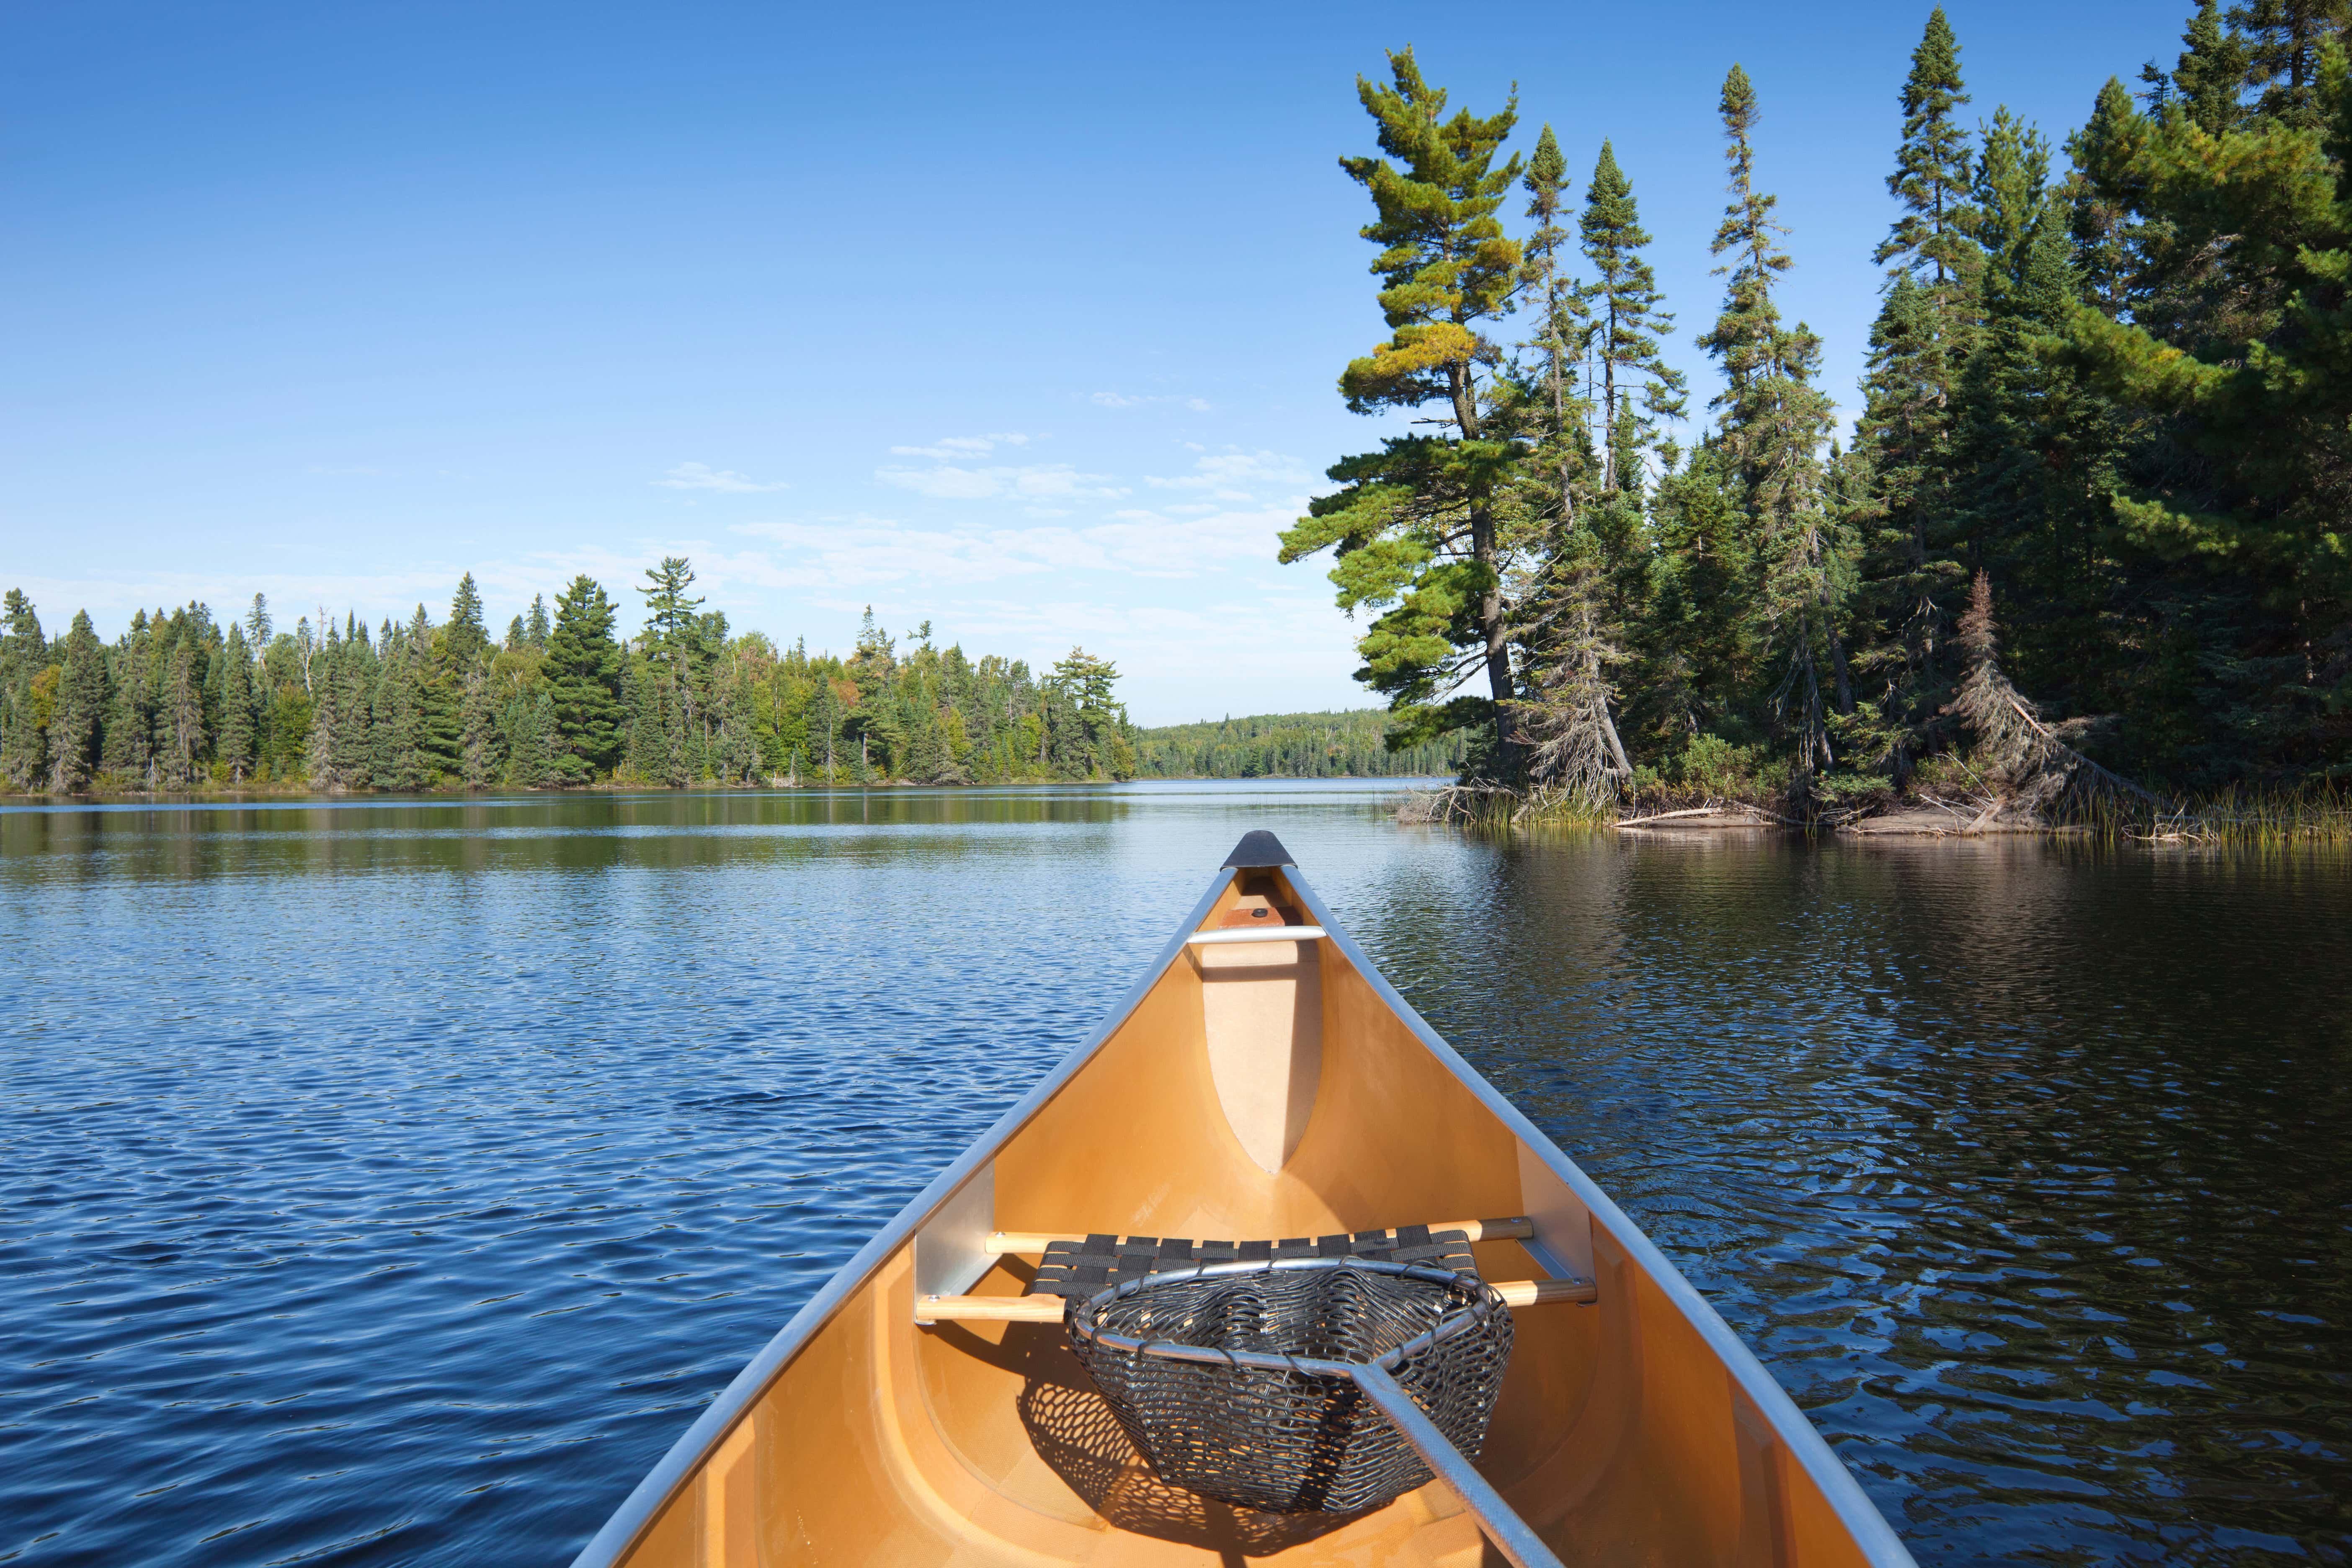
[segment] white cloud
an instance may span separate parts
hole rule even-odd
[[[758,482],[742,474],[729,470],[715,470],[700,462],[684,462],[668,470],[668,477],[654,482],[665,489],[709,490],[728,493],[748,493],[779,490],[790,488],[784,481]]]

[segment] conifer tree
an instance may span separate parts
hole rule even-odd
[[[556,738],[561,747],[551,770],[555,783],[580,784],[590,782],[596,773],[609,771],[620,756],[625,714],[618,697],[622,652],[612,637],[615,608],[601,585],[583,574],[559,598],[541,670],[553,708]]]
[[[1591,462],[1586,405],[1578,384],[1578,371],[1591,327],[1585,294],[1568,273],[1560,258],[1570,236],[1559,221],[1567,201],[1566,164],[1549,124],[1544,125],[1522,181],[1531,198],[1526,214],[1537,225],[1523,245],[1522,288],[1534,299],[1538,321],[1536,334],[1528,344],[1538,353],[1537,438],[1529,464],[1549,485],[1549,510],[1562,524],[1574,515],[1576,488]]]
[[[467,668],[489,648],[489,641],[483,618],[482,601],[472,575],[469,571],[463,575],[454,595],[449,620],[445,631],[452,658],[459,671]]]
[[[1759,111],[1751,82],[1736,63],[1727,77],[1719,105],[1727,133],[1731,200],[1714,243],[1715,254],[1731,258],[1717,272],[1729,275],[1725,309],[1702,344],[1722,365],[1727,386],[1712,403],[1721,410],[1720,437],[1726,455],[1736,464],[1762,567],[1760,610],[1787,664],[1774,703],[1798,741],[1794,788],[1802,791],[1832,763],[1817,659],[1825,647],[1837,680],[1840,710],[1852,709],[1843,647],[1832,618],[1828,521],[1822,510],[1821,453],[1832,417],[1830,401],[1811,383],[1821,358],[1819,339],[1803,324],[1783,326],[1773,296],[1773,283],[1791,264],[1775,237],[1787,231],[1771,216],[1778,199],[1755,188],[1752,135]]]
[[[1496,115],[1445,114],[1446,94],[1426,83],[1410,49],[1391,54],[1391,84],[1358,83],[1384,156],[1343,157],[1341,167],[1371,195],[1377,217],[1360,232],[1383,248],[1372,267],[1383,284],[1379,298],[1391,336],[1342,372],[1339,387],[1351,411],[1423,410],[1450,435],[1388,437],[1380,451],[1341,460],[1328,471],[1341,489],[1311,503],[1309,515],[1283,534],[1280,559],[1286,563],[1334,547],[1338,559],[1331,574],[1340,608],[1381,611],[1357,645],[1365,661],[1358,678],[1390,698],[1400,742],[1475,723],[1492,725],[1496,773],[1514,774],[1519,765],[1507,706],[1516,694],[1504,581],[1513,542],[1502,537],[1496,502],[1521,455],[1521,443],[1488,427],[1501,350],[1485,331],[1509,310],[1521,255],[1495,216],[1520,172],[1519,159],[1496,160],[1517,119],[1515,100]],[[1438,703],[1483,670],[1488,695]]]
[[[529,614],[529,619],[525,628],[526,637],[530,646],[536,650],[545,651],[551,633],[550,620],[543,595],[535,595]]]
[[[2203,0],[2182,36],[2184,48],[2171,75],[2168,110],[2184,114],[2210,135],[2218,136],[2235,126],[2242,115],[2241,96],[2251,63],[2242,39],[2224,27],[2220,0]]]
[[[200,684],[193,640],[184,636],[173,648],[167,680],[160,695],[158,749],[164,781],[171,788],[186,789],[197,780],[200,756],[205,745]]]
[[[222,668],[222,689],[219,725],[215,743],[215,761],[228,770],[231,784],[241,785],[253,768],[256,737],[252,661],[242,626],[234,622],[229,626]],[[266,609],[261,618],[266,626]]]
[[[503,773],[505,761],[489,675],[478,667],[467,670],[462,706],[462,747],[459,774],[466,788],[475,792],[491,787]]]
[[[78,612],[64,640],[62,668],[56,689],[53,716],[48,726],[47,749],[51,791],[61,794],[77,794],[88,786],[100,754],[100,724],[108,700],[105,653],[86,612]]]
[[[1649,447],[1662,420],[1679,420],[1685,415],[1685,377],[1663,360],[1658,339],[1672,332],[1674,317],[1661,310],[1664,296],[1656,284],[1654,269],[1641,253],[1652,238],[1641,226],[1633,187],[1617,163],[1612,143],[1604,139],[1580,222],[1582,250],[1595,270],[1591,288],[1592,346],[1600,380],[1599,414],[1610,437],[1602,488],[1612,492],[1639,485],[1621,460],[1621,449],[1630,445],[1620,427],[1630,429],[1640,447]],[[1642,384],[1639,414],[1634,413],[1632,382]]]
[[[266,596],[263,593],[256,592],[243,622],[249,647],[256,652],[267,647],[271,638],[273,625]]]
[[[2257,92],[2253,113],[2288,127],[2316,130],[2326,117],[2320,100],[2323,51],[2329,42],[2340,38],[2352,14],[2352,0],[2242,0],[2230,8],[2226,18],[2242,37],[2245,82]]]
[[[1866,479],[1847,520],[1863,552],[1854,609],[1859,646],[1852,664],[1864,683],[1859,706],[1844,705],[1841,732],[1854,753],[1905,784],[1923,728],[1938,710],[1948,670],[1943,651],[1965,573],[1948,548],[1949,471],[1958,384],[1973,341],[1982,254],[1976,241],[1969,139],[1953,115],[1969,100],[1959,68],[1959,45],[1940,6],[1929,17],[1900,98],[1906,119],[1888,189],[1903,209],[1873,258],[1890,268],[1891,284],[1872,331],[1853,469]]]
[[[2123,744],[2167,772],[2214,784],[2247,771],[2325,769],[2347,759],[2347,746],[2323,715],[2352,696],[2342,647],[2352,640],[2352,547],[2344,500],[2352,486],[2352,86],[2339,51],[2329,49],[2311,105],[2325,132],[2301,126],[2285,109],[2258,113],[2216,138],[2184,115],[2123,118],[2084,174],[2101,197],[2129,216],[2141,239],[2126,310],[2113,316],[2087,300],[2068,310],[2062,360],[2147,427],[2106,500],[2116,539],[2172,606],[2163,624],[2142,633],[2139,668],[2120,672]]]
[[[1904,210],[1873,257],[1877,263],[1919,276],[1937,291],[1939,306],[1949,302],[1974,272],[1975,252],[1968,238],[1973,215],[1966,203],[1971,170],[1965,132],[1954,122],[1954,110],[1969,101],[1959,69],[1960,47],[1939,5],[1931,13],[1900,97],[1905,117],[1895,172],[1887,176],[1887,188]]]
[[[0,608],[0,773],[13,789],[28,792],[38,789],[46,776],[47,713],[33,692],[32,682],[48,664],[48,650],[34,605],[22,590],[11,588]]]

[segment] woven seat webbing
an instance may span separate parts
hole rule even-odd
[[[1353,1257],[1430,1267],[1475,1275],[1476,1268],[1465,1232],[1456,1230],[1432,1234],[1425,1226],[1412,1226],[1394,1230],[1270,1240],[1234,1241],[1090,1235],[1082,1241],[1053,1241],[1044,1254],[1028,1294],[1086,1298],[1137,1276],[1202,1264],[1297,1258]]]

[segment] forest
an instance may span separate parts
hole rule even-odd
[[[1138,776],[1162,778],[1244,778],[1428,777],[1458,773],[1468,761],[1469,739],[1459,732],[1395,750],[1386,744],[1387,718],[1381,709],[1353,710],[1253,716],[1135,731]]]
[[[1633,185],[1604,140],[1580,192],[1549,124],[1519,153],[1519,106],[1453,110],[1408,49],[1390,55],[1389,79],[1357,82],[1379,152],[1339,160],[1370,197],[1377,297],[1391,336],[1339,376],[1351,411],[1409,414],[1416,426],[1328,469],[1334,487],[1282,538],[1283,561],[1328,555],[1339,605],[1365,616],[1358,678],[1389,700],[1393,744],[1472,735],[1469,782],[1563,809],[1621,809],[1627,797],[1748,798],[1802,821],[1846,820],[1936,791],[2047,821],[2241,791],[2336,798],[2352,754],[2352,81],[2344,49],[2345,0],[2207,0],[2188,18],[2177,58],[2086,91],[2084,122],[2058,139],[2000,106],[1971,123],[1960,40],[1938,7],[1911,57],[1885,182],[1896,215],[1871,258],[1885,278],[1852,439],[1838,440],[1817,335],[1779,304],[1799,240],[1780,221],[1755,137],[1766,95],[1735,63],[1719,93],[1727,201],[1712,247],[1724,294],[1692,341],[1721,371],[1722,391],[1701,411],[1664,351],[1675,320],[1656,282]]]
[[[673,556],[645,574],[643,629],[616,635],[622,606],[584,574],[548,605],[541,595],[494,639],[470,572],[459,581],[447,617],[436,625],[421,604],[406,623],[305,616],[280,630],[263,595],[225,625],[202,604],[135,616],[121,637],[102,643],[85,612],[51,640],[23,593],[8,591],[0,618],[0,778],[10,792],[57,794],[289,788],[331,793],[619,785],[949,784],[1131,778],[1137,768],[1132,730],[1115,695],[1116,666],[1076,649],[1040,676],[1023,662],[935,647],[928,621],[901,647],[867,616],[846,659],[730,629],[723,614],[703,611],[689,561]]]

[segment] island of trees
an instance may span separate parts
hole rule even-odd
[[[102,643],[85,612],[52,640],[22,592],[9,591],[0,615],[0,777],[11,791],[42,793],[292,788],[337,792],[588,785],[950,784],[1130,778],[1138,769],[1133,730],[1114,694],[1116,667],[1078,648],[1038,676],[1023,662],[934,647],[928,622],[901,647],[867,617],[848,658],[781,647],[760,632],[732,633],[723,614],[703,611],[688,560],[669,557],[645,574],[643,630],[616,637],[620,608],[599,583],[581,574],[549,606],[542,595],[494,638],[470,573],[458,583],[447,617],[436,625],[421,605],[405,623],[306,616],[281,630],[260,594],[241,617],[223,623],[204,605],[135,615],[122,637]]]
[[[1337,488],[1284,536],[1285,561],[1331,552],[1339,605],[1368,613],[1360,678],[1389,700],[1397,745],[1462,731],[1476,737],[1469,777],[1519,802],[1620,810],[1626,795],[1744,796],[1801,821],[1844,820],[1916,794],[1968,795],[1992,810],[2054,817],[2183,792],[2334,790],[2352,763],[2352,97],[2341,0],[2207,0],[2189,20],[2176,62],[2101,88],[2063,148],[2003,107],[1970,126],[1959,39],[1937,8],[1911,59],[1887,183],[1899,214],[1873,255],[1885,277],[1852,447],[1836,442],[1816,334],[1779,305],[1790,255],[1754,139],[1764,99],[1737,64],[1719,93],[1729,197],[1713,247],[1726,291],[1696,342],[1723,374],[1695,447],[1675,445],[1686,386],[1660,349],[1673,330],[1629,178],[1604,140],[1580,197],[1552,129],[1505,157],[1519,113],[1454,110],[1406,49],[1383,81],[1359,80],[1379,153],[1340,161],[1370,196],[1380,304],[1391,336],[1339,378],[1350,409],[1411,412],[1417,427],[1328,470]]]

